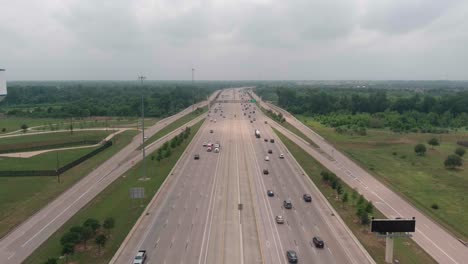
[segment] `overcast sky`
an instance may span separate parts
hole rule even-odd
[[[134,79],[139,72],[151,79],[176,80],[190,79],[192,66],[196,69],[196,79],[309,79],[313,80],[344,79],[468,79],[468,1],[458,0],[215,0],[0,0],[0,68],[7,68],[6,76],[10,80],[84,80]]]

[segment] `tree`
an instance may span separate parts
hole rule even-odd
[[[21,128],[23,131],[23,133],[27,133],[26,132],[28,128],[28,125],[24,124],[23,125],[22,123]]]
[[[361,214],[360,219],[362,225],[368,225],[370,223],[370,219],[368,214],[369,213],[365,212]]]
[[[351,196],[353,203],[353,205],[358,197],[358,193],[354,188]]]
[[[341,195],[343,193],[343,189],[341,184],[339,182],[338,185],[336,189],[338,195]]]
[[[62,255],[65,255],[66,259],[66,264],[68,261],[68,256],[73,254],[75,249],[75,245],[70,243],[66,243],[68,244],[63,245],[62,250]]]
[[[365,211],[370,214],[373,212],[374,207],[372,201],[368,201],[365,208]]]
[[[167,148],[164,154],[165,158],[168,158],[171,154],[171,149],[169,148]]]
[[[92,238],[92,237],[94,234],[94,232],[92,228],[88,226],[85,226],[81,231],[81,239],[84,245],[85,250],[86,249],[87,241]]]
[[[101,248],[104,247],[107,240],[107,237],[105,235],[101,234],[99,235],[95,238],[95,242],[98,246],[98,250],[100,253]]]
[[[108,233],[108,237],[110,233],[111,232],[109,231],[115,227],[115,219],[111,217],[109,217],[105,219],[103,225],[104,229],[106,229]]]
[[[83,227],[81,226],[74,226],[70,228],[70,232],[74,232],[80,234],[82,233]]]
[[[455,154],[461,157],[464,156],[465,152],[465,149],[461,147],[459,147],[455,150]]]
[[[440,145],[440,143],[438,139],[434,137],[428,140],[428,144],[432,146],[433,149],[435,145],[436,146]]]
[[[47,258],[49,259],[42,264],[57,264],[58,262],[57,258]]]
[[[328,182],[330,178],[329,173],[327,171],[323,171],[320,173],[322,177],[322,179],[324,182]]]
[[[178,140],[178,136],[177,136],[173,138],[170,143],[171,148],[175,148],[177,146],[177,142],[176,141]]]
[[[357,205],[360,206],[363,204],[364,204],[365,200],[362,194],[361,195],[360,193],[359,198],[357,202]]]
[[[447,158],[444,162],[445,167],[449,169],[454,169],[454,168],[462,166],[462,161],[461,157],[457,155],[452,154],[447,157]]]
[[[77,244],[80,240],[80,234],[75,232],[67,232],[61,237],[60,242],[64,247],[67,244],[73,244],[73,245]]]
[[[346,192],[345,191],[341,199],[341,200],[343,203],[347,203],[349,198],[348,197],[348,193]]]
[[[83,226],[88,227],[90,227],[93,231],[93,233],[96,233],[97,229],[99,229],[101,226],[99,220],[92,218],[87,219],[84,223]]]
[[[425,155],[426,151],[426,148],[424,144],[418,144],[414,147],[414,151],[415,151],[417,155],[421,156]]]

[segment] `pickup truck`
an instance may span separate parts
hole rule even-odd
[[[147,256],[146,254],[146,250],[139,250],[133,261],[133,264],[144,264],[146,260]]]

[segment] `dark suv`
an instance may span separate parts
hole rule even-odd
[[[273,197],[274,196],[274,192],[271,190],[267,190],[267,194],[269,197]]]
[[[324,244],[323,240],[319,237],[313,237],[313,240],[312,241],[315,246],[315,247],[320,248],[324,248]]]
[[[268,175],[269,173],[270,172],[266,169],[263,169],[263,174]]]
[[[272,154],[273,152],[270,148],[268,151],[269,154]]]
[[[284,200],[283,204],[284,208],[288,209],[292,209],[292,202],[289,200]]]
[[[199,160],[200,157],[199,154],[195,154],[194,157],[195,160]]]
[[[270,139],[270,143],[274,143],[275,142],[274,139]]]
[[[298,258],[296,252],[292,250],[288,250],[286,253],[288,261],[290,262],[288,263],[296,263],[298,262]]]
[[[311,195],[307,194],[304,194],[303,197],[304,201],[307,202],[311,202],[312,200]]]

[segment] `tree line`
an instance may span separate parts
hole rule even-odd
[[[329,90],[318,88],[284,87],[269,88],[261,87],[256,90],[260,95],[275,99],[278,105],[295,114],[300,114],[312,116],[327,125],[334,127],[349,126],[356,125],[360,127],[366,127],[375,128],[388,127],[396,131],[417,131],[434,133],[447,132],[435,128],[460,128],[468,125],[468,91],[460,91],[435,95],[413,91],[397,92],[393,90],[389,92],[382,89],[335,89]]]
[[[73,82],[57,83],[39,83],[13,84],[9,86],[9,94],[0,104],[0,112],[13,116],[56,118],[100,116],[139,116],[141,112],[141,96],[144,95],[145,115],[151,117],[160,117],[173,114],[189,106],[195,101],[205,100],[207,96],[217,89],[225,87],[224,83],[212,83],[193,85],[182,82],[148,82],[141,85],[137,82],[87,82],[77,83]]]

